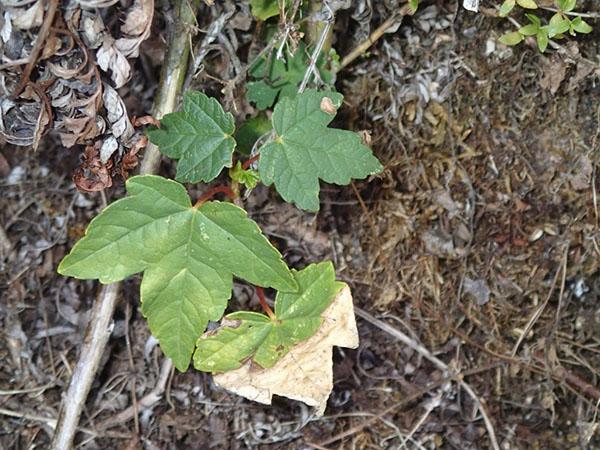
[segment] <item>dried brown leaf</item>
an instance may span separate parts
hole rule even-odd
[[[128,80],[130,76],[130,65],[125,56],[115,45],[115,41],[111,38],[107,36],[102,46],[97,52],[97,62],[99,66],[103,71],[107,72],[110,70],[112,79],[116,88],[122,87]]]

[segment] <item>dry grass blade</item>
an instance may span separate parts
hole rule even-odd
[[[556,272],[551,287],[545,300],[534,312],[534,313],[527,323],[523,331],[515,344],[511,353],[511,357],[515,357],[523,341],[527,336],[545,309],[554,292],[559,275],[562,270],[563,277],[561,285],[561,296],[564,289],[565,280],[567,267],[566,268],[569,246],[567,245],[564,252],[563,263]]]
[[[401,342],[420,354],[440,369],[446,372],[451,372],[449,367],[443,361],[436,357],[426,348],[421,344],[399,330],[382,321],[377,319],[367,312],[359,308],[354,308],[357,315]],[[479,411],[484,421],[491,445],[494,450],[500,450],[493,425],[480,398],[470,386],[463,380],[456,380],[459,384],[469,395]]]
[[[104,430],[117,425],[123,424],[134,418],[135,415],[138,414],[146,409],[152,408],[157,402],[161,400],[166,389],[167,383],[173,371],[173,365],[171,359],[165,358],[162,363],[159,377],[153,390],[137,401],[137,404],[129,407],[123,411],[99,424],[98,428]]]

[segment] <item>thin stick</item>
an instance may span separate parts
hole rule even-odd
[[[0,408],[0,415],[44,423],[50,427],[54,429],[57,423],[57,420],[53,418],[32,414]],[[103,433],[101,437],[109,437],[123,439],[130,439],[132,435],[123,433]],[[99,436],[97,432],[93,430],[86,428],[82,428],[78,427],[77,429],[82,432],[91,436],[95,437]]]
[[[95,377],[105,347],[112,332],[112,318],[119,292],[120,283],[103,286],[92,310],[83,345],[81,349],[79,359],[75,367],[66,393],[63,398],[51,447],[52,450],[67,450],[72,448],[73,441],[82,411],[90,389]]]
[[[189,59],[191,34],[195,27],[195,11],[197,7],[197,2],[191,2],[187,0],[176,0],[174,5],[175,15],[175,23],[173,33],[170,37],[169,45],[165,61],[162,69],[160,83],[151,113],[152,117],[159,120],[166,114],[176,110],[178,96],[185,79]],[[140,166],[140,174],[146,174],[157,173],[160,163],[161,155],[157,145],[149,143],[144,152],[144,157]],[[194,4],[193,8],[190,3]]]
[[[403,6],[398,12],[398,13],[391,16],[369,35],[365,41],[364,41],[355,48],[347,55],[343,58],[337,70],[339,72],[363,54],[384,35],[386,31],[396,24],[398,21],[402,21],[404,16],[410,12],[410,8],[407,6]]]
[[[152,408],[157,402],[161,400],[166,388],[167,383],[173,369],[172,359],[165,358],[162,363],[159,377],[155,386],[150,392],[139,400],[136,405],[133,405],[116,415],[102,422],[98,425],[98,429],[105,430],[117,425],[126,423],[142,411]]]
[[[356,315],[360,317],[379,328],[419,353],[440,369],[447,372],[450,372],[448,365],[434,355],[422,345],[411,338],[399,330],[382,321],[377,319],[367,312],[359,308],[355,308]],[[468,394],[481,414],[490,440],[491,445],[494,450],[500,450],[493,425],[482,402],[472,388],[463,379],[455,379],[459,384]]]
[[[120,282],[103,287],[91,313],[86,338],[72,376],[67,393],[64,395],[54,437],[50,449],[55,450],[71,450],[81,414],[94,379],[111,330],[110,325],[114,311]],[[189,38],[195,18],[195,9],[191,7],[189,0],[176,0],[174,8],[176,12],[174,32],[169,36],[169,45],[160,83],[153,109],[153,116],[157,118],[174,110],[186,72],[189,54]],[[146,150],[144,159],[141,166],[141,174],[157,173],[160,162],[160,154],[157,147],[149,146]]]
[[[38,36],[34,45],[28,58],[28,62],[22,74],[21,78],[12,95],[13,99],[18,97],[29,81],[32,72],[38,59],[39,54],[48,35],[52,24],[54,20],[54,17],[58,8],[59,0],[50,0],[46,15],[38,33]]]

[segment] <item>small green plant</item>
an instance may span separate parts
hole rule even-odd
[[[509,32],[500,37],[499,41],[506,45],[513,46],[518,44],[524,40],[527,36],[535,36],[539,50],[545,52],[551,39],[564,39],[566,32],[575,37],[577,33],[586,34],[592,32],[592,27],[579,16],[572,13],[577,5],[577,0],[555,0],[557,10],[551,17],[547,23],[543,23],[542,18],[532,13],[525,13],[525,15],[530,24],[520,27],[517,31]],[[508,16],[516,5],[526,9],[532,10],[539,9],[535,0],[505,0],[500,9],[499,14],[502,18]]]
[[[142,271],[141,306],[151,331],[157,338],[163,351],[180,371],[187,370],[193,353],[196,369],[212,372],[231,370],[248,358],[264,367],[270,367],[296,343],[313,335],[319,327],[321,316],[342,286],[335,278],[334,266],[329,262],[312,265],[299,271],[289,269],[278,252],[242,208],[231,203],[211,200],[217,192],[235,197],[234,189],[228,186],[215,186],[193,203],[181,182],[211,182],[228,166],[232,184],[252,189],[260,182],[274,186],[283,199],[311,211],[319,210],[319,179],[335,184],[348,184],[352,178],[363,178],[381,171],[382,166],[356,132],[328,128],[342,102],[342,94],[308,90],[292,97],[283,96],[275,106],[269,127],[273,130],[251,159],[233,164],[236,142],[233,116],[225,112],[217,101],[200,92],[189,92],[184,95],[183,110],[167,115],[147,134],[164,155],[178,160],[175,181],[158,176],[134,176],[126,182],[128,196],[111,204],[92,220],[84,236],[58,266],[59,273],[82,279],[97,279],[102,283],[112,283]],[[267,315],[250,312],[240,312],[229,315],[229,319],[241,321],[237,328],[224,328],[212,337],[200,338],[209,321],[221,320],[231,295],[234,276],[260,287],[270,287],[277,291],[274,314],[261,296],[261,303]],[[251,167],[258,159],[258,171]]]
[[[260,20],[266,20],[271,17],[279,15],[281,10],[288,8],[292,4],[291,0],[251,0],[250,2],[252,13],[254,16]]]
[[[249,74],[253,81],[248,82],[246,86],[246,96],[249,101],[255,104],[258,109],[264,110],[272,107],[276,100],[286,97],[294,97],[305,74],[306,68],[309,63],[310,56],[305,44],[300,42],[295,52],[279,59],[276,54],[272,53],[259,58],[249,70]],[[317,68],[324,83],[328,84],[332,78],[331,72],[325,69],[327,58],[322,55],[317,60]]]

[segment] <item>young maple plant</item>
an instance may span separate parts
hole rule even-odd
[[[195,369],[209,372],[222,372],[235,369],[248,359],[262,367],[271,367],[295,345],[317,333],[323,314],[344,284],[336,281],[332,262],[313,264],[301,270],[290,269],[256,224],[243,209],[233,204],[202,197],[193,204],[182,182],[193,183],[213,181],[228,166],[231,179],[251,189],[259,182],[274,186],[283,199],[309,211],[319,211],[319,180],[342,185],[354,178],[361,179],[381,171],[382,166],[356,132],[328,128],[342,102],[342,94],[309,90],[293,96],[281,96],[273,111],[269,136],[248,163],[233,166],[235,122],[232,115],[224,111],[218,101],[200,92],[190,92],[184,95],[183,110],[162,117],[160,128],[149,130],[148,135],[164,155],[177,160],[176,181],[157,176],[134,176],[126,182],[127,196],[111,204],[92,220],[83,237],[58,266],[59,274],[82,279],[97,279],[102,283],[112,283],[141,272],[141,309],[162,350],[180,372],[187,370],[193,355]],[[226,319],[236,321],[237,326],[224,326],[215,333],[203,336],[209,321],[220,321],[232,295],[233,276],[259,287],[268,287],[277,290],[274,312],[262,300],[267,315],[246,311],[229,314]],[[258,171],[251,169],[249,162],[257,160]]]

